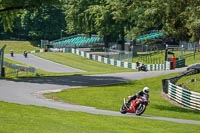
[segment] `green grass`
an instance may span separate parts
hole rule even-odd
[[[144,57],[138,58],[140,57],[135,57],[133,58],[133,62],[139,61],[144,63],[145,64],[151,64],[150,61],[157,61],[157,63],[163,63],[160,61],[164,61],[165,57],[165,53],[166,52],[162,51],[157,52],[159,53],[153,54],[150,56]],[[200,61],[200,55],[198,51],[195,55],[194,57],[193,52],[194,51],[186,51],[185,53],[184,51],[183,57],[184,55],[185,59],[186,66],[192,64],[196,63]],[[181,51],[174,51],[176,57],[179,58],[181,55]],[[170,58],[173,56],[169,54],[168,57],[169,58]],[[192,55],[187,57],[186,55],[187,55],[189,54]]]
[[[49,60],[62,64],[76,68],[86,71],[86,72],[80,74],[84,75],[95,74],[109,73],[126,72],[132,72],[136,70],[122,68],[110,65],[95,61],[91,60],[88,59],[74,54],[68,53],[55,53],[47,52],[45,53],[38,53],[34,54],[40,57],[43,58]]]
[[[150,88],[150,100],[151,102],[146,111],[145,114],[153,115],[158,116],[171,117],[176,118],[189,119],[200,120],[200,118],[199,111],[194,111],[186,109],[176,106],[172,104],[163,97],[161,93],[162,92],[161,88],[162,84],[161,79],[166,78],[173,76],[178,74],[170,74],[170,75],[144,79],[140,80],[136,80],[129,83],[125,83],[121,84],[108,86],[92,87],[78,88],[74,89],[64,90],[62,92],[45,94],[48,98],[52,98],[72,103],[88,106],[94,107],[102,109],[109,110],[119,111],[120,107],[121,107],[123,98],[128,96],[134,94],[140,90],[145,86],[151,87]]]
[[[0,48],[1,48],[5,45],[6,45],[4,53],[6,54],[10,53],[10,50],[13,50],[14,52],[14,54],[22,54],[25,49],[27,52],[31,52],[29,51],[40,49],[37,47],[33,46],[33,44],[31,42],[27,41],[0,41]],[[16,70],[9,68],[5,67],[6,77],[7,78],[17,78]],[[30,73],[27,73],[22,71],[18,73],[18,77],[22,78],[23,77],[35,77],[34,74]],[[4,58],[5,61],[10,63],[15,64],[26,66],[28,65],[24,64],[23,64],[19,62],[13,60],[7,59],[9,58]],[[44,73],[44,71],[40,71],[42,72]],[[39,71],[41,70],[37,70]]]
[[[163,121],[145,119],[141,118],[116,117],[112,116],[96,115],[78,112],[60,111],[62,110],[51,109],[43,107],[29,106],[0,102],[0,132],[5,133],[9,133],[13,132],[18,133],[56,133],[54,132],[63,133],[69,132],[72,133],[126,133],[132,132],[137,133],[153,133],[157,132],[168,133],[185,133],[192,132],[199,133],[199,125],[189,125],[189,129],[187,124],[183,124]],[[199,111],[193,111],[181,108],[169,103],[169,102],[162,97],[161,92],[161,80],[162,78],[174,76],[176,74],[169,74],[171,75],[157,77],[115,85],[110,86],[78,88],[69,90],[59,93],[47,94],[49,98],[54,97],[59,98],[68,102],[105,109],[118,111],[121,106],[123,97],[130,95],[135,93],[145,86],[149,86],[151,90],[150,93],[150,98],[151,102],[146,111],[145,114],[186,119],[200,120]],[[82,69],[88,71],[84,74],[110,73],[128,71],[134,71],[129,69],[124,69],[107,65],[89,60],[73,54],[55,53],[40,53],[39,55],[54,61],[59,61],[59,63]],[[30,51],[36,49],[31,46],[29,47],[21,46],[22,42],[18,42],[20,44],[7,46],[5,52],[8,53],[11,48],[17,53],[22,53],[23,50]],[[52,75],[50,76],[65,75],[58,73],[50,73],[39,70],[43,75]]]
[[[0,41],[0,48],[6,44],[5,52],[7,55],[10,51],[11,50],[15,51],[13,52],[15,53],[22,54],[25,49],[27,52],[31,52],[29,51],[40,49],[37,47],[33,46],[33,44],[31,42],[27,41]]]
[[[106,64],[84,58],[77,55],[66,53],[50,53],[46,52],[48,53],[41,53],[35,54],[43,58],[50,60],[66,65],[83,70],[87,71],[88,72],[80,73],[56,73],[48,72],[44,70],[37,69],[37,72],[39,76],[55,76],[74,75],[84,75],[95,74],[110,73],[134,71],[135,70],[129,69],[125,69],[118,67],[110,65],[106,65]],[[5,44],[7,45],[5,49],[5,53],[9,53],[11,49],[15,52],[13,53],[23,53],[23,50],[25,50],[29,52],[33,50],[37,50],[38,48],[39,47],[34,47],[32,43],[27,41],[0,41],[0,47],[1,47]],[[15,70],[14,70],[7,68],[6,69],[6,78],[16,78],[16,75]],[[25,77],[34,77],[34,75],[33,74],[20,72],[18,75],[18,78]],[[15,64],[26,65],[19,62],[18,62],[5,58],[5,61]]]
[[[22,78],[30,77],[28,78],[32,77],[36,77],[37,76],[33,73],[30,73],[22,71],[19,71],[17,74],[16,70],[11,68],[5,67],[5,76],[6,74],[5,78],[11,79]],[[25,64],[19,62],[6,58],[4,58],[4,62],[5,61],[9,63],[19,65],[21,66],[32,67]],[[40,71],[39,69],[36,71]],[[45,72],[41,71],[42,72],[44,73]]]
[[[178,80],[179,81],[175,84],[177,85],[181,85],[183,88],[188,89],[192,91],[199,92],[200,94],[200,74],[194,74],[196,75],[185,76]],[[195,81],[194,82],[191,80],[195,79]]]
[[[68,111],[64,111],[41,107],[22,105],[0,102],[0,132],[3,133],[128,133],[132,132],[137,133],[186,133],[190,132],[193,133],[199,133],[200,129],[199,125],[190,125],[171,122],[155,120],[146,119],[142,118],[128,117],[106,116],[102,115],[94,115],[85,113]]]

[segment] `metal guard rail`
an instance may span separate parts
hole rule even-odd
[[[168,82],[168,91],[167,95],[171,100],[175,101],[184,106],[192,109],[199,110],[200,110],[200,93],[194,92],[189,90],[173,84],[169,81]]]

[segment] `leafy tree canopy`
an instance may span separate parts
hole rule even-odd
[[[59,15],[57,14],[58,18],[65,17],[66,23],[65,28],[68,34],[86,33],[90,34],[93,33],[105,36],[105,43],[108,43],[109,39],[112,38],[119,39],[123,46],[124,37],[128,37],[132,39],[136,38],[145,32],[152,30],[161,30],[164,34],[168,36],[172,36],[180,40],[186,40],[197,41],[200,37],[200,0],[141,0],[73,0],[14,0],[0,0],[0,19],[6,31],[13,29],[13,20],[17,17],[21,17],[23,28],[32,30],[30,34],[40,34],[39,31],[40,27],[49,27],[41,23],[40,26],[33,21],[47,21],[48,23],[52,22],[52,18],[47,15],[51,9],[51,8],[45,8],[49,5],[54,6],[58,6],[50,14],[52,15],[53,12],[60,12],[58,8],[63,8],[65,12],[65,16]],[[29,27],[28,23],[38,27],[38,29],[32,29]],[[42,9],[39,7],[45,7],[43,11],[38,11],[34,9]],[[53,24],[59,24],[57,21]],[[40,32],[47,32],[44,30]],[[57,5],[61,5],[60,7]],[[51,31],[52,33],[55,31]]]
[[[139,36],[143,33],[150,30],[161,30],[166,35],[175,37],[180,40],[196,40],[200,38],[199,29],[200,21],[200,0],[145,0],[93,0],[95,1],[87,0],[67,0],[66,11],[66,18],[68,22],[68,28],[67,26],[69,32],[94,32],[105,35],[112,33],[120,35],[123,37],[123,32],[128,37],[133,39]]]
[[[0,0],[0,19],[2,24],[3,24],[5,31],[10,30],[12,30],[13,26],[14,19],[17,17],[18,13],[19,13],[24,10],[31,10],[39,8],[40,6],[47,5],[57,5],[61,4],[62,1],[60,0]]]

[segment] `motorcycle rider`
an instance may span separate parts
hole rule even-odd
[[[10,53],[11,57],[14,57],[14,51],[12,50],[10,50]]]
[[[25,49],[23,53],[23,54],[26,59],[27,57],[27,53]]]
[[[149,93],[148,95],[149,91],[149,87],[144,87],[143,90],[139,91],[139,92],[132,96],[129,96],[129,99],[127,103],[125,103],[127,104],[125,105],[129,107],[131,102],[132,101],[141,96],[146,96],[148,100],[149,98]]]

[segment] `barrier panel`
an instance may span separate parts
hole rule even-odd
[[[200,93],[194,92],[186,89],[179,86],[177,86],[169,82],[168,83],[168,92],[167,96],[171,99],[186,107],[197,110],[200,110]]]
[[[184,59],[180,59],[176,60],[176,68],[180,68],[185,66],[185,59],[183,58]]]
[[[69,51],[74,54],[87,58],[93,60],[107,64],[113,65],[119,67],[134,69],[137,69],[136,64],[137,63],[132,63],[119,60],[116,60],[111,58],[107,58],[102,56],[96,55],[91,54],[87,52],[81,51],[77,49],[71,48],[71,50],[62,50],[66,52]],[[164,64],[146,64],[148,70],[151,71],[156,71],[169,70],[166,68],[170,68],[169,66],[170,64],[165,62]]]
[[[170,78],[162,79],[162,85],[163,91],[171,100],[175,101],[180,104],[186,107],[197,110],[200,110],[200,93],[194,92],[182,87],[178,86],[175,85],[178,80],[183,77],[186,76],[192,75],[200,73],[200,64],[197,64],[192,66],[188,68],[187,69],[187,70],[183,72],[176,76]]]

